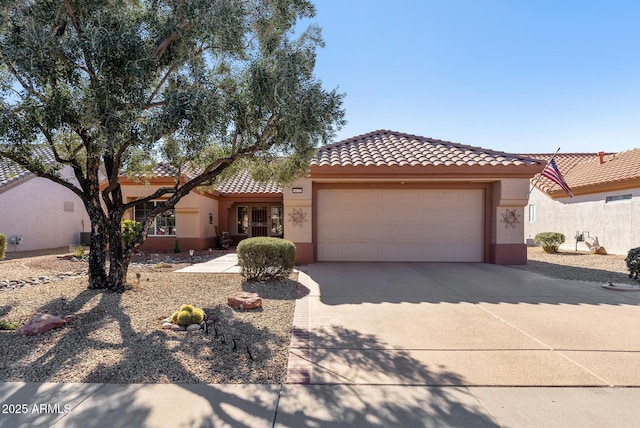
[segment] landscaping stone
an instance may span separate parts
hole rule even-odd
[[[27,336],[40,334],[63,325],[69,321],[73,320],[73,316],[60,317],[47,314],[38,314],[23,326],[16,330],[16,334]]]
[[[162,325],[162,329],[173,329],[174,324],[173,324],[170,322],[163,322]]]
[[[186,327],[180,325],[174,324],[172,324],[171,329],[175,331],[185,331],[186,329]]]
[[[262,308],[262,300],[257,293],[239,292],[228,298],[228,304],[235,308],[248,310],[253,309]]]
[[[186,327],[187,332],[188,331],[196,331],[201,329],[201,325],[199,324],[192,324]]]

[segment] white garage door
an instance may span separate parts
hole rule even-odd
[[[484,198],[482,189],[411,189],[407,190],[343,189],[319,189],[317,197],[318,208],[317,231],[318,261],[455,261],[478,262],[483,261],[483,238]]]

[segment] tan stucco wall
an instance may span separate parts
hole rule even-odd
[[[301,178],[293,184],[285,188],[283,192],[284,218],[284,238],[296,243],[312,243],[312,183],[310,179],[306,178]],[[303,193],[293,193],[292,188],[301,188]],[[300,218],[299,212],[302,216],[301,221],[294,222],[294,218]]]
[[[208,218],[209,211],[216,218],[218,212],[217,203],[214,199],[204,196],[195,192],[191,192],[180,200],[175,207],[176,211],[176,238],[197,238],[216,236],[213,225],[209,225]],[[122,185],[123,196],[125,200],[133,199],[146,196],[152,193],[162,186],[158,185]]]
[[[576,243],[574,237],[577,231],[588,231],[590,237],[597,237],[599,242],[609,253],[626,255],[629,249],[640,246],[640,235],[637,231],[640,224],[640,189],[623,190],[606,193],[601,193],[553,199],[535,188],[530,195],[529,204],[536,204],[536,222],[530,222],[527,208],[525,219],[525,241],[532,242],[536,234],[542,232],[559,232],[565,234],[566,242],[559,248],[567,250],[576,250]],[[606,196],[624,195],[631,194],[633,199],[606,203]],[[577,248],[584,251],[589,250],[584,242],[579,242]]]
[[[493,184],[493,230],[492,243],[505,244],[521,244],[524,233],[524,207],[527,203],[527,196],[529,180],[523,179],[504,179]],[[515,212],[515,219],[508,214]]]
[[[81,199],[68,189],[47,179],[41,178],[33,178],[18,185],[0,193],[0,233],[7,235],[7,239],[15,235],[20,235],[24,238],[19,245],[15,246],[15,251],[27,251],[61,247],[80,242],[80,233],[83,229],[84,220],[84,231],[90,231],[90,222]],[[62,170],[62,176],[73,182],[70,169]],[[8,243],[7,250],[13,252],[14,246]]]

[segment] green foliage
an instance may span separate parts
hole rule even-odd
[[[548,253],[557,253],[560,245],[565,242],[565,235],[561,233],[555,232],[544,232],[535,234],[534,241],[537,245],[541,246],[544,251]]]
[[[629,273],[629,277],[634,279],[638,279],[638,275],[640,272],[640,247],[630,249],[627,256],[625,259]]]
[[[7,239],[5,234],[0,233],[0,260],[1,260],[6,256],[7,244]]]
[[[242,273],[249,281],[261,281],[286,279],[292,271],[294,267],[295,255],[296,249],[294,244],[290,241],[278,238],[265,237],[247,238],[240,242],[237,247],[238,263],[241,268]]]
[[[179,244],[179,240],[177,238],[174,243],[173,253],[180,253],[181,251]]]
[[[74,247],[74,256],[78,258],[83,258],[84,254],[84,246],[80,245]]]
[[[202,309],[193,307],[194,306],[186,304],[180,307],[179,311],[174,312],[171,318],[172,323],[184,326],[187,326],[191,324],[198,324],[202,323],[205,317],[204,311]]]
[[[122,235],[122,239],[126,246],[131,246],[141,233],[142,231],[142,226],[140,222],[133,220],[127,219],[122,221],[121,225]]]
[[[18,322],[0,321],[0,330],[15,330],[18,328],[19,324]]]

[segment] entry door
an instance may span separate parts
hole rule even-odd
[[[254,237],[264,236],[268,236],[268,222],[267,207],[252,207],[251,218],[251,236]]]

